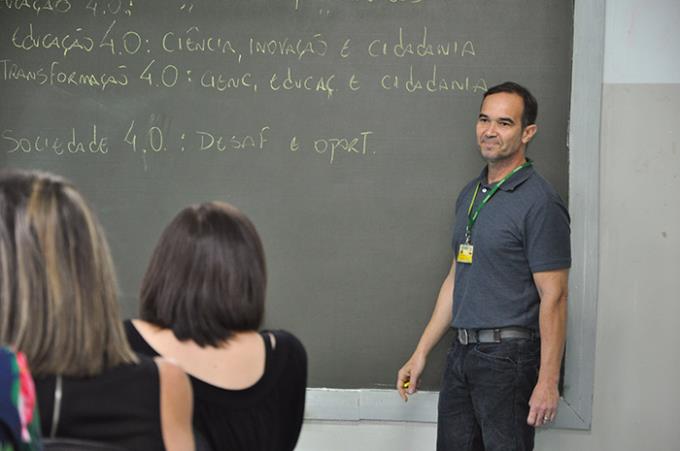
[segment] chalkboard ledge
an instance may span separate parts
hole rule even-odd
[[[344,389],[308,388],[306,394],[305,421],[390,421],[436,423],[437,412],[438,392],[427,391],[418,393],[409,398],[408,404],[404,402],[394,389]],[[586,423],[565,400],[561,398],[557,419],[549,428],[572,429],[587,429],[590,425]]]
[[[329,420],[352,421],[368,420],[391,421],[436,422],[438,392],[419,392],[406,403],[401,399],[396,390],[390,389],[342,389],[308,388],[306,395],[305,420]]]

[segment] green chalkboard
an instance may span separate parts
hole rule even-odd
[[[399,367],[412,351],[426,322],[452,255],[449,246],[453,203],[460,188],[483,168],[474,139],[474,125],[483,91],[493,84],[512,79],[529,87],[539,100],[539,135],[528,150],[538,168],[566,198],[568,174],[567,130],[569,113],[573,3],[561,0],[209,0],[201,1],[81,0],[0,0],[0,165],[44,169],[70,177],[92,202],[108,233],[120,277],[122,311],[127,316],[136,315],[139,281],[161,229],[186,204],[218,199],[233,203],[253,219],[263,238],[270,268],[266,327],[288,328],[302,338],[310,357],[310,386],[347,388],[391,386]],[[433,354],[424,380],[426,388],[438,386],[446,343]]]

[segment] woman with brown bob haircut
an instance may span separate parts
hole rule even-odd
[[[179,213],[164,231],[154,251],[141,287],[141,320],[127,321],[125,325],[130,343],[137,352],[167,357],[178,363],[190,376],[194,395],[194,431],[214,450],[274,451],[294,449],[300,431],[304,409],[307,364],[304,346],[291,334],[281,330],[259,332],[264,312],[266,281],[265,259],[261,241],[254,226],[246,216],[228,203],[212,202],[186,208]]]
[[[0,171],[0,345],[9,346],[24,353],[35,378],[43,435],[91,440],[117,445],[130,450],[192,450],[194,446],[191,430],[192,398],[188,378],[179,367],[161,359],[155,360],[133,354],[120,323],[115,274],[107,242],[97,219],[73,185],[59,177],[44,172]]]

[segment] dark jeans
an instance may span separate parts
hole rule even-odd
[[[462,345],[456,339],[447,355],[447,362],[439,399],[438,414],[437,451],[531,451],[534,445],[534,428],[526,423],[529,410],[528,402],[537,380],[540,357],[540,340],[505,340],[501,343],[489,343]]]

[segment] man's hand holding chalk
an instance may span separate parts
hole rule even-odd
[[[399,370],[398,374],[396,387],[402,399],[406,402],[408,401],[408,397],[416,392],[419,378],[425,365],[425,359],[416,354]]]

